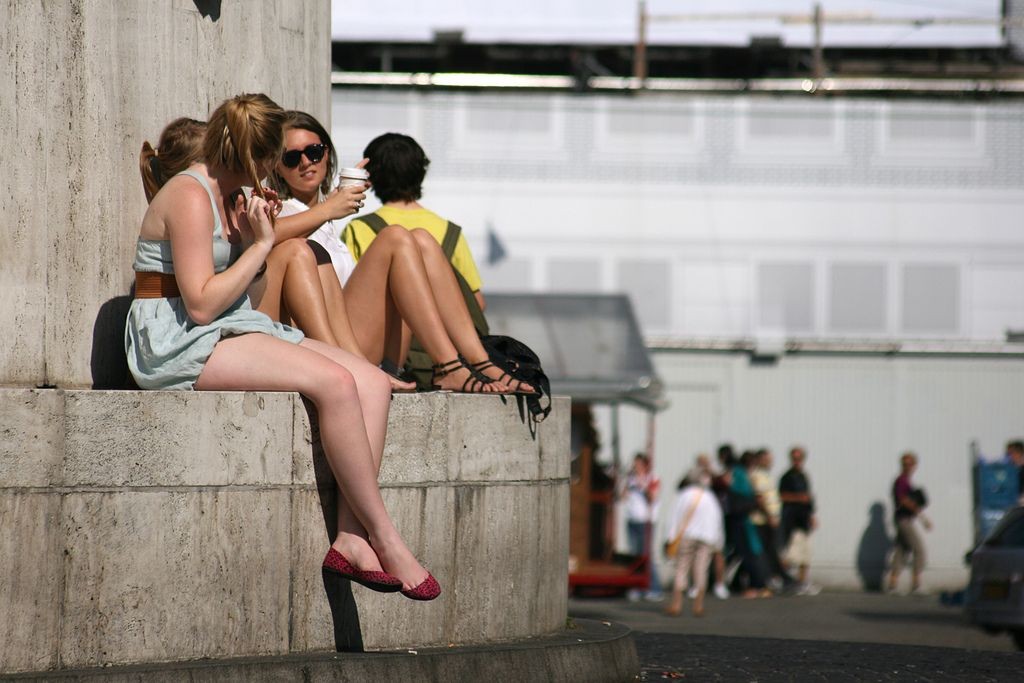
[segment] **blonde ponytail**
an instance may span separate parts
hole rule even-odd
[[[280,156],[283,145],[283,128],[285,112],[264,94],[242,94],[222,103],[211,115],[206,136],[203,143],[203,153],[208,165],[244,174],[248,177],[256,194],[263,196],[259,170],[261,163],[272,167]]]

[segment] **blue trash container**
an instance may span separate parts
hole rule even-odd
[[[975,466],[974,480],[975,488],[975,520],[977,539],[981,540],[990,532],[999,521],[1006,510],[1016,506],[1020,493],[1019,486],[1018,469],[1011,463],[992,463],[978,462]]]

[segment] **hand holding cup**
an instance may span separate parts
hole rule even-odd
[[[366,192],[369,185],[369,173],[362,168],[366,161],[365,159],[355,167],[339,169],[339,185],[325,199],[325,203],[329,205],[331,218],[343,218],[357,212],[365,204]]]

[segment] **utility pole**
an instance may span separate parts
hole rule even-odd
[[[638,5],[638,28],[637,39],[634,51],[633,76],[637,88],[644,89],[647,76],[647,64],[646,51],[647,35],[646,37],[648,19],[644,0],[639,0]]]
[[[815,3],[813,15],[813,36],[812,59],[812,76],[816,90],[825,75],[825,67],[823,53],[823,11],[820,3]]]

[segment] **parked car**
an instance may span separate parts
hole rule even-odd
[[[965,609],[969,619],[982,628],[994,633],[1008,630],[1019,649],[1024,650],[1024,507],[1017,507],[1007,512],[993,530],[970,555],[971,577],[965,596]]]

